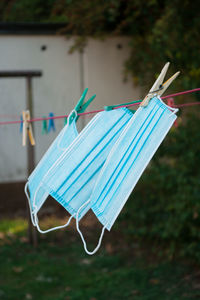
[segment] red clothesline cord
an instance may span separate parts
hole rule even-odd
[[[200,91],[200,88],[196,88],[194,89],[176,93],[161,97],[163,100],[165,99],[174,97]],[[46,120],[55,119],[61,119],[69,116],[67,115],[62,115],[60,116],[56,116],[44,118],[45,117],[38,118],[34,118],[30,120],[30,122],[34,122]],[[185,107],[197,105],[200,105],[200,102],[192,102],[190,103],[186,103],[175,105],[172,106],[174,107]],[[80,113],[77,115],[81,116],[97,113],[105,110],[103,109],[99,109],[101,110],[96,110],[88,112]],[[19,124],[23,122],[24,121],[18,120],[20,121],[12,121],[0,122],[0,125],[15,124]],[[139,101],[133,104],[118,106],[112,109],[117,109],[123,107],[129,107],[139,105],[141,102],[141,100],[137,100]]]

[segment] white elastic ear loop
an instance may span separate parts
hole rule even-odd
[[[61,147],[60,144],[64,134],[66,130],[69,125],[69,120],[72,114],[75,113],[75,119],[77,116],[78,115],[76,110],[74,108],[74,111],[73,109],[67,118],[67,124],[65,125],[65,129],[63,131],[61,136],[60,137],[58,144],[58,148],[61,150],[66,150],[66,148]]]
[[[48,232],[63,228],[67,227],[69,224],[71,220],[75,215],[75,214],[72,215],[64,225],[62,225],[48,229],[49,230],[42,230],[39,226],[38,220],[37,213],[32,212],[32,210],[30,202],[30,198],[28,194],[27,187],[28,189],[28,181],[25,185],[25,186],[24,190],[28,200],[30,210],[31,220],[33,225],[37,228],[39,232],[43,234]],[[35,204],[35,208],[37,208],[36,206]]]
[[[27,190],[28,186],[28,181],[25,185],[24,189],[26,196],[27,197],[29,206],[31,219],[33,226],[36,226],[36,223],[33,217],[34,215],[32,211],[30,200],[30,198]]]
[[[173,109],[172,113],[168,116],[170,117],[172,115],[176,114],[179,110],[178,108],[172,108],[171,106],[171,109]]]
[[[85,252],[89,255],[91,255],[95,254],[98,250],[100,248],[101,244],[105,229],[106,229],[106,226],[103,227],[102,230],[98,243],[96,247],[93,251],[89,251],[87,248],[87,245],[82,233],[80,229],[79,228],[79,215],[80,211],[92,200],[89,200],[85,202],[78,210],[76,214],[76,226],[78,233],[79,233],[83,243]]]
[[[63,225],[57,226],[46,230],[42,230],[39,226],[37,214],[36,212],[35,217],[35,224],[37,225],[35,225],[38,231],[43,234],[56,230],[67,227],[70,223],[72,218],[76,215],[75,214],[70,216],[70,217],[67,222],[68,223],[66,223]]]
[[[175,114],[180,110],[177,108],[175,108],[168,105],[164,102],[163,101],[160,96],[158,97],[161,102],[168,108],[172,111],[172,114],[169,115],[169,117],[174,114]]]

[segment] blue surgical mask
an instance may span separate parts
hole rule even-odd
[[[147,107],[139,107],[135,114],[132,117],[110,152],[104,165],[101,170],[90,198],[79,210],[77,216],[76,221],[77,229],[84,244],[85,251],[89,254],[94,254],[100,246],[103,235],[105,229],[110,230],[132,191],[151,159],[163,140],[176,119],[175,113],[177,109],[170,108],[162,102],[163,101],[159,98],[154,97],[150,102]],[[79,214],[85,205],[91,205],[91,208],[98,219],[103,224],[103,229],[97,246],[93,252],[88,252],[84,238],[79,228]]]
[[[130,120],[133,114],[126,107],[111,111],[104,111],[97,114],[80,133],[52,166],[42,179],[41,186],[45,189],[46,193],[50,195],[60,203],[71,215],[75,217],[78,210],[90,197],[97,179],[111,149]],[[88,203],[80,213],[80,219],[90,209],[91,205]],[[39,194],[40,184],[35,194],[35,199]]]
[[[46,191],[41,184],[43,178],[52,166],[66,149],[72,142],[76,138],[78,134],[76,126],[76,120],[75,117],[70,125],[67,124],[61,131],[42,158],[34,170],[29,177],[27,182],[25,186],[25,190],[27,197],[29,201],[30,211],[33,224],[36,226],[37,220],[34,218],[46,200],[49,194]],[[40,185],[40,189],[38,190],[37,197],[34,197],[37,190]],[[27,188],[29,191],[30,196],[28,195]],[[38,230],[42,231],[38,225]],[[71,112],[74,113],[74,111]]]

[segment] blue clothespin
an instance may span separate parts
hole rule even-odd
[[[86,88],[80,98],[77,104],[74,109],[75,113],[71,115],[69,121],[69,123],[70,125],[76,116],[76,120],[77,122],[78,118],[77,114],[79,113],[83,113],[90,104],[94,99],[96,96],[97,95],[93,95],[88,101],[83,104],[83,103],[85,99],[85,97],[88,91],[88,88]]]
[[[23,118],[21,114],[20,117],[20,121],[21,119],[20,128],[20,133],[22,133],[23,129]]]
[[[51,130],[53,131],[57,130],[55,128],[55,124],[54,119],[49,119],[48,130],[49,133]],[[54,117],[54,115],[51,111],[51,113],[49,113],[49,117]]]

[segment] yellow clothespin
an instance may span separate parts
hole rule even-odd
[[[31,123],[29,122],[30,120],[30,111],[28,110],[22,112],[23,122],[22,139],[22,145],[25,146],[26,144],[27,136],[27,132],[29,137],[29,138],[31,145],[35,145],[35,140],[33,136],[33,133]]]
[[[163,68],[160,74],[155,82],[149,92],[141,103],[140,106],[144,107],[148,105],[149,101],[155,96],[161,96],[169,86],[172,82],[172,81],[176,79],[176,77],[181,73],[179,72],[175,73],[175,74],[168,79],[168,80],[163,83],[164,78],[169,67],[170,63],[168,61]]]

